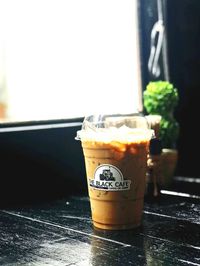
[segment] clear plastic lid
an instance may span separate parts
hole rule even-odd
[[[149,140],[153,135],[153,130],[150,129],[150,126],[146,118],[140,113],[136,113],[132,114],[107,114],[93,115],[85,117],[82,125],[82,129],[78,131],[75,139],[83,141],[88,140],[94,140],[106,142],[112,141],[129,142],[137,140],[139,141],[144,140]]]

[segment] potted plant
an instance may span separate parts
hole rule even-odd
[[[148,115],[157,115],[161,116],[159,133],[159,137],[161,140],[163,149],[162,150],[162,157],[163,179],[161,183],[165,186],[169,185],[172,179],[176,166],[177,162],[178,154],[176,147],[176,143],[178,138],[179,132],[179,125],[174,116],[174,110],[178,103],[178,91],[173,85],[173,84],[167,81],[152,81],[147,85],[146,89],[143,94],[144,107]]]

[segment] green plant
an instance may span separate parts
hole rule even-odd
[[[175,148],[176,143],[179,133],[179,126],[174,116],[174,110],[178,102],[178,91],[173,85],[173,84],[166,81],[153,81],[148,84],[145,91],[144,90],[143,96],[144,106],[148,114],[152,114],[161,115],[160,131],[159,133],[162,143],[163,147],[168,148]]]

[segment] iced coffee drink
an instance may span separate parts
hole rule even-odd
[[[120,121],[120,127],[116,127],[107,118],[101,123],[101,127],[91,128],[93,127],[85,128],[78,132],[78,137],[81,141],[84,155],[87,175],[87,181],[91,207],[92,218],[94,226],[98,228],[114,230],[121,229],[129,229],[139,226],[141,222],[145,184],[147,161],[147,156],[149,141],[153,132],[146,127],[136,128],[138,127],[131,128],[129,121],[122,125]],[[135,118],[141,122],[142,117]]]

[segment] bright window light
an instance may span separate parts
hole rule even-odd
[[[56,119],[74,117],[80,117],[94,113],[129,113],[142,109],[141,98],[141,81],[137,29],[137,0],[12,0],[0,0],[0,35],[1,47],[5,61],[5,69],[4,73],[6,82],[4,88],[7,95],[7,119],[14,121],[31,120]]]

